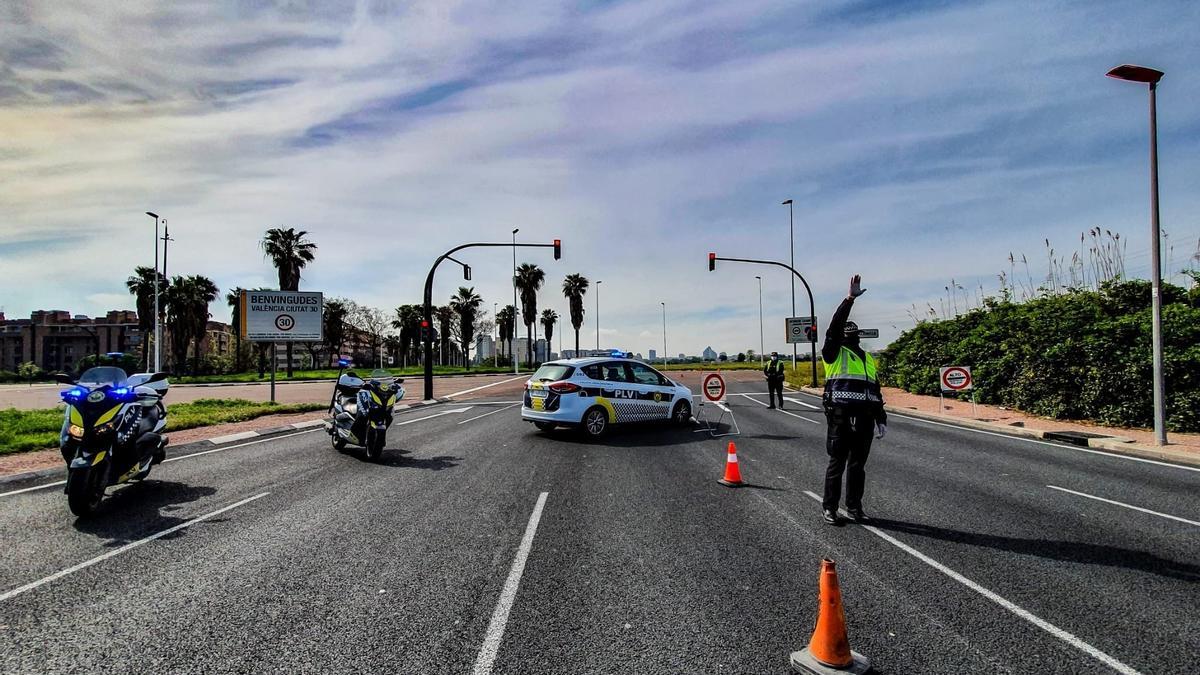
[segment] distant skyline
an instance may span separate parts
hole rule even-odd
[[[995,293],[1010,252],[1027,255],[1035,283],[1046,269],[1045,241],[1069,258],[1083,231],[1095,226],[1123,234],[1130,275],[1149,274],[1146,88],[1104,78],[1107,69],[1129,61],[1166,71],[1158,93],[1165,274],[1175,281],[1200,240],[1200,39],[1200,5],[1189,2],[1126,3],[890,2],[864,0],[798,3],[781,0],[475,3],[471,2],[167,3],[133,0],[96,7],[40,0],[9,0],[0,11],[0,308],[12,319],[42,308],[94,315],[135,306],[123,283],[136,265],[153,265],[151,210],[169,219],[171,274],[206,274],[221,288],[274,286],[276,277],[257,244],[267,227],[307,229],[319,248],[300,285],[386,310],[420,301],[425,275],[436,256],[466,241],[528,241],[563,240],[562,261],[543,249],[519,250],[518,262],[535,262],[547,272],[539,307],[558,311],[564,349],[575,343],[561,279],[576,271],[591,279],[580,347],[596,347],[596,280],[599,285],[601,346],[662,350],[662,305],[667,304],[667,353],[699,354],[707,344],[723,344],[730,355],[759,347],[757,274],[762,276],[765,350],[790,354],[782,326],[790,311],[789,279],[779,270],[724,263],[708,273],[707,254],[788,259],[788,199],[795,199],[796,262],[814,290],[822,331],[856,271],[868,289],[853,314],[860,326],[880,328],[879,347],[911,324],[911,307],[937,306],[952,278],[969,294]],[[509,249],[476,249],[460,256],[474,268],[470,283],[449,263],[437,275],[434,298],[444,304],[459,285],[475,286],[487,311],[512,302]],[[798,284],[796,315],[809,313]],[[228,309],[219,301],[212,316],[228,322]]]

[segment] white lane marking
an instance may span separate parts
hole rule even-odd
[[[806,417],[780,409],[778,412],[815,424],[820,424],[819,421],[810,419]],[[736,394],[742,396],[764,407],[769,407],[769,405],[751,397],[751,395],[745,394]]]
[[[1070,445],[1060,444],[1024,437],[1005,434],[912,417],[888,410],[889,417],[893,416],[912,421],[993,436],[1043,445],[1064,450],[1072,450],[1112,458],[1151,464],[1172,468],[1196,472],[1200,472],[1200,467],[1194,467],[1138,457],[1118,454]]]
[[[394,423],[392,426],[401,426],[427,420],[447,415],[463,413],[473,409],[469,406],[464,408],[444,411],[426,416]]]
[[[478,391],[521,379],[528,379],[531,375],[526,374],[481,386],[466,390],[453,393],[446,396],[446,398],[454,398],[454,397]]]
[[[486,417],[521,405],[521,401],[513,404],[481,415],[457,422],[456,424],[460,425]]]
[[[288,438],[318,431],[324,429],[313,429],[296,433],[275,436],[245,443],[196,452],[165,459],[163,463],[173,462],[190,458],[224,451]],[[4,497],[53,487],[65,485],[66,480],[54,482],[2,493],[0,493],[0,497]]]
[[[1119,506],[1137,511],[1162,517],[1200,527],[1200,522],[1195,521],[1172,515],[1163,513],[1121,502],[1104,498],[1089,494],[1068,489],[1053,485],[1048,485],[1045,487],[1055,490],[1091,499],[1102,502]]]
[[[268,491],[194,518],[139,540],[130,543],[91,559],[65,569],[39,580],[0,594],[0,602],[4,601],[79,571],[142,545],[158,539],[188,527],[196,523],[203,521],[254,501],[270,494]]]
[[[821,410],[821,407],[805,402],[793,397],[784,397],[784,400],[801,405],[802,405],[815,410]]]
[[[1128,675],[1141,675],[1138,671],[1087,643],[1078,637],[1040,618],[1026,610],[893,537],[870,525],[858,525],[883,539],[947,576],[981,595],[1020,618],[1029,622],[1074,647],[1084,652],[1118,672]],[[803,492],[818,502],[822,501],[820,497],[811,491]]]
[[[531,515],[521,542],[497,604],[489,622],[484,642],[481,647],[473,671],[474,675],[490,675],[495,660],[501,643],[508,619],[519,585],[548,494],[548,492],[541,492]]]

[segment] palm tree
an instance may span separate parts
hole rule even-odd
[[[496,319],[498,325],[499,337],[501,344],[507,342],[508,346],[507,352],[509,356],[514,358],[512,351],[512,342],[515,332],[515,307],[512,305],[507,305],[497,312]]]
[[[470,344],[474,338],[474,328],[479,309],[483,302],[482,298],[476,293],[473,287],[459,287],[457,293],[451,298],[450,306],[459,316],[459,335],[465,367],[469,370],[470,364],[468,357]]]
[[[240,321],[241,317],[240,302],[240,295],[246,290],[240,287],[236,287],[227,293],[225,299],[231,310],[231,323],[233,327],[235,342],[235,363],[234,367],[235,371],[240,373],[242,369],[241,334],[241,328]]]
[[[537,318],[537,293],[543,285],[545,277],[544,271],[535,264],[523,263],[518,268],[516,274],[516,284],[519,291],[523,321],[527,330],[527,341],[528,363],[533,364],[532,328]]]
[[[155,322],[154,312],[155,304],[155,281],[156,271],[153,267],[137,266],[134,271],[134,275],[129,277],[126,282],[127,289],[135,298],[139,327],[142,337],[142,345],[147,371],[151,369],[151,360],[150,338]],[[160,291],[166,288],[166,280],[162,279],[160,283]]]
[[[298,231],[293,228],[272,228],[267,230],[260,244],[266,258],[270,259],[277,271],[281,291],[297,291],[301,278],[301,271],[307,264],[315,259],[316,244],[306,239],[307,231]],[[293,344],[289,341],[286,346],[287,352],[287,377],[293,377]]]
[[[185,277],[175,275],[164,294],[164,298],[166,302],[166,328],[168,332],[172,371],[178,374],[186,364],[186,355],[193,324],[191,320],[190,291],[187,287],[187,281]]]
[[[438,306],[433,308],[433,314],[434,318],[437,323],[438,336],[441,356],[439,360],[439,365],[445,365],[444,361],[450,350],[452,323],[454,316],[454,311],[448,306]]]
[[[420,324],[422,320],[423,307],[421,305],[407,304],[395,308],[395,317],[391,323],[392,327],[400,331],[400,355],[403,363],[407,366],[407,357],[411,346],[416,345],[416,352],[419,359],[422,355],[420,336]]]
[[[323,329],[325,345],[328,351],[328,364],[331,368],[335,354],[340,355],[341,348],[345,338],[346,319],[349,310],[341,301],[334,299],[325,301],[323,316]]]
[[[200,359],[202,355],[203,342],[207,334],[207,324],[211,316],[209,312],[209,305],[220,297],[219,289],[211,279],[201,275],[193,275],[187,278],[188,296],[190,308],[188,312],[192,325],[191,335],[194,345],[192,373],[198,373]]]
[[[585,311],[583,302],[583,298],[589,286],[590,281],[579,273],[569,275],[564,279],[562,287],[563,294],[569,301],[569,307],[571,322],[575,332],[575,356],[579,357],[579,332],[583,323]]]
[[[559,318],[559,316],[555,310],[549,308],[542,311],[540,318],[541,325],[543,326],[545,337],[547,344],[547,356],[551,350],[552,338],[555,325]]]

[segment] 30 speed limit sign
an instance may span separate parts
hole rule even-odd
[[[953,392],[970,390],[973,386],[973,382],[970,367],[952,366],[950,367],[943,367],[939,369],[939,378],[942,392]]]

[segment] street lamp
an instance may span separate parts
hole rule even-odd
[[[599,285],[603,282],[599,280],[595,284],[596,312],[596,346],[597,352],[600,348],[600,340],[599,317]]]
[[[793,199],[788,199],[781,204],[789,206],[789,242],[790,264],[791,268],[795,269],[794,258],[794,232]],[[795,303],[795,281],[794,276],[791,280],[791,316],[794,317],[796,312]],[[798,344],[793,342],[793,370],[797,368],[798,348]]]
[[[1147,67],[1126,64],[1114,68],[1107,73],[1108,77],[1128,81],[1147,84],[1149,89],[1150,151],[1150,187],[1151,217],[1152,319],[1153,389],[1154,425],[1156,444],[1161,446],[1167,444],[1165,417],[1165,386],[1163,376],[1163,355],[1159,209],[1156,104],[1156,93],[1157,85],[1164,73]]]
[[[498,311],[498,303],[494,303],[493,320],[494,328],[493,333],[495,337],[493,346],[495,365],[498,370],[498,360],[499,354],[498,350],[499,336]]]
[[[145,214],[155,219],[155,234],[154,241],[155,251],[154,256],[155,260],[154,295],[155,304],[154,313],[154,372],[161,372],[161,358],[160,345],[161,339],[160,314],[160,299],[161,279],[159,273],[158,243],[159,237],[159,216],[155,213],[147,211]]]
[[[757,275],[755,277],[758,281],[758,295],[759,303],[760,325],[760,364],[765,363],[765,343],[763,327],[762,291],[762,277]]]
[[[514,337],[516,334],[516,319],[518,315],[517,298],[517,286],[516,245],[515,235],[519,232],[519,228],[512,229],[513,243],[513,284],[514,300],[513,304],[514,310],[513,316],[514,328]],[[510,349],[510,356],[513,360],[514,375],[518,373],[518,360],[515,354],[516,349]]]
[[[667,353],[666,320],[665,301],[660,303],[662,305],[663,313],[663,362],[664,366],[666,365]]]

